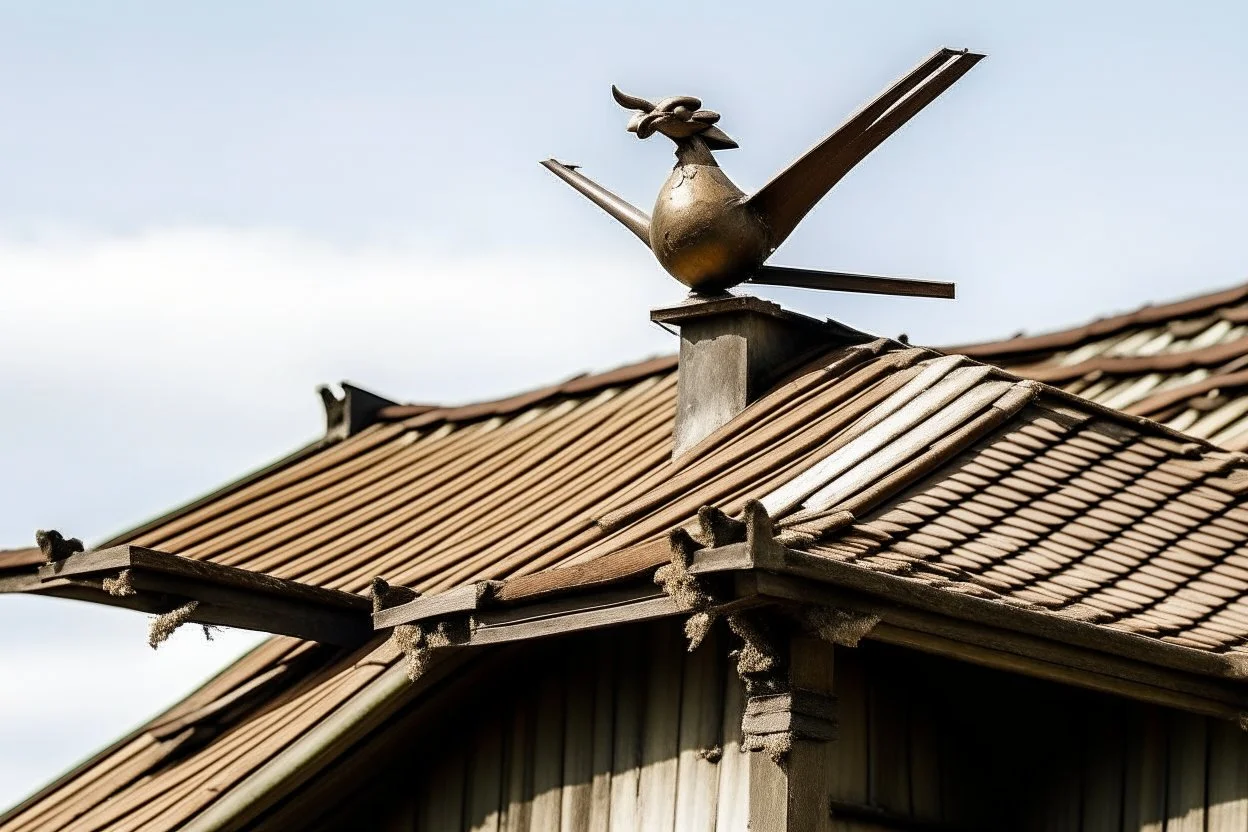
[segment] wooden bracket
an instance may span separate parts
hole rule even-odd
[[[343,646],[357,646],[371,636],[369,599],[349,593],[312,586],[228,566],[201,561],[138,546],[126,545],[79,553],[41,566],[36,574],[47,594],[90,599],[98,602],[165,613],[189,601],[199,602],[188,622],[254,630]],[[106,580],[118,580],[124,571],[132,596],[113,596],[98,586]]]
[[[488,600],[498,582],[486,581],[461,586],[438,594],[423,595],[406,602],[380,610],[373,614],[373,626],[374,630],[387,629],[401,624],[414,623],[444,616],[471,613],[481,608]]]
[[[790,691],[783,693],[750,697],[747,701],[742,723],[743,734],[761,737],[776,734],[786,734],[795,739],[829,741],[837,739],[837,717],[836,698],[833,694],[793,687]]]
[[[718,572],[758,570],[771,571],[784,571],[788,551],[775,538],[771,519],[760,503],[752,501],[745,508],[745,541],[711,548],[700,549],[693,553],[693,559],[687,570],[693,575],[705,575]]]

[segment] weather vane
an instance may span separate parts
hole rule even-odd
[[[618,104],[635,111],[626,128],[643,140],[658,132],[675,142],[677,163],[662,189],[650,216],[582,174],[573,166],[551,159],[542,164],[619,221],[650,247],[662,267],[697,295],[716,295],[742,283],[931,297],[953,298],[954,284],[771,266],[764,263],[822,197],[868,154],[970,70],[984,56],[964,50],[940,49],[849,119],[842,126],[782,171],[758,192],[747,196],[722,171],[711,152],[735,148],[737,144],[717,126],[720,114],[702,108],[700,99],[680,95],[655,103],[611,89]]]

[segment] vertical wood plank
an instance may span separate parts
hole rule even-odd
[[[1248,734],[1237,724],[1221,720],[1208,720],[1209,738],[1208,807],[1207,832],[1248,832]]]
[[[685,646],[683,635],[672,622],[665,621],[655,627],[649,643],[650,674],[647,687],[642,732],[642,765],[639,784],[640,818],[645,832],[674,832],[679,757],[680,712]]]
[[[787,832],[831,832],[834,828],[830,810],[830,785],[837,756],[835,741],[795,739],[787,761],[788,817]],[[834,695],[834,651],[831,645],[819,639],[806,636],[794,636],[790,643],[790,683],[795,688],[830,695]]]
[[[482,723],[477,732],[471,756],[467,778],[464,825],[468,832],[500,832],[503,761],[503,722],[497,713],[491,713]]]
[[[1058,735],[1057,743],[1059,748],[1065,749],[1055,764],[1050,767],[1050,778],[1047,791],[1047,796],[1038,828],[1050,832],[1068,832],[1079,829],[1082,815],[1083,785],[1082,771],[1084,758],[1086,754],[1085,739],[1073,726],[1067,726],[1067,730]]]
[[[723,752],[719,768],[718,798],[716,812],[716,832],[747,832],[749,817],[749,777],[748,754],[741,750],[742,735],[741,724],[744,712],[744,686],[737,674],[734,663],[728,662],[722,667],[721,678],[724,694],[723,699],[721,732]]]
[[[594,772],[594,747],[596,672],[593,656],[582,645],[569,654],[565,672],[567,681],[563,755],[563,783],[561,799],[559,828],[564,832],[589,832]]]
[[[868,767],[869,747],[866,668],[860,651],[847,649],[837,652],[835,674],[835,689],[838,700],[838,739],[834,744],[832,771],[829,784],[832,797],[838,801],[866,805],[868,800]]]
[[[616,651],[614,647],[619,638],[613,634],[595,657],[595,680],[593,708],[592,777],[588,829],[596,832],[609,829],[611,813],[611,783],[613,762],[615,729]]]
[[[921,690],[912,692],[909,703],[910,723],[910,777],[912,810],[917,820],[933,823],[939,822],[942,817],[941,790],[941,764],[937,713],[929,694]],[[838,655],[838,677],[840,674],[840,657],[845,651]]]
[[[1122,706],[1117,702],[1109,706],[1099,703],[1086,714],[1084,733],[1086,744],[1083,771],[1082,832],[1119,832],[1122,824],[1124,743],[1120,714]]]
[[[910,797],[910,782],[907,728],[908,718],[905,699],[896,679],[890,674],[877,673],[869,680],[870,778],[869,796],[872,804],[899,816],[907,817],[911,814]]]
[[[378,832],[416,832],[416,805],[417,795],[409,793],[396,798],[391,796],[392,804],[385,809],[377,824]],[[322,828],[336,828],[342,826],[345,821],[341,818],[331,818]]]
[[[1162,714],[1158,708],[1151,706],[1135,706],[1130,713],[1127,734],[1127,750],[1123,796],[1123,829],[1127,832],[1163,832],[1165,824],[1167,739]]]
[[[506,755],[505,814],[502,829],[506,832],[529,832],[531,818],[533,777],[531,767],[533,756],[533,696],[527,692],[521,692],[514,708]]]
[[[564,692],[565,678],[559,666],[552,661],[542,669],[537,701],[533,748],[533,802],[529,829],[545,832],[559,832],[561,819],[562,801],[564,734]]]
[[[1205,832],[1205,803],[1207,740],[1206,722],[1204,717],[1172,711],[1169,715],[1168,810],[1166,832]]]
[[[790,829],[788,814],[788,778],[785,771],[764,752],[748,752],[743,755],[749,778],[748,791],[748,812],[747,829],[751,832],[786,832]]]
[[[714,638],[708,636],[707,642],[685,657],[679,721],[679,753],[676,800],[676,828],[682,832],[715,832],[715,812],[718,800],[719,761],[706,758],[708,750],[717,747],[721,759],[723,753],[720,735],[722,720],[722,701],[723,693],[720,646]]]
[[[638,792],[641,758],[641,718],[645,689],[645,669],[640,656],[640,637],[629,628],[628,634],[632,638],[622,638],[617,647],[618,662],[615,713],[613,764],[610,785],[610,832],[640,832],[641,828],[638,812]]]
[[[427,788],[422,788],[423,801],[420,807],[417,828],[423,832],[458,832],[463,826],[464,781],[466,776],[466,749],[467,743],[448,741],[427,770],[423,779],[427,781]]]

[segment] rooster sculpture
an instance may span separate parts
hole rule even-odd
[[[822,197],[866,156],[985,57],[965,50],[940,49],[850,118],[842,126],[782,171],[758,192],[747,196],[729,179],[716,162],[712,152],[739,146],[717,126],[721,116],[690,96],[675,96],[655,103],[611,89],[618,104],[635,112],[626,128],[643,140],[659,132],[676,144],[676,164],[659,195],[650,216],[579,172],[576,167],[550,159],[542,164],[615,218],[648,245],[663,268],[697,295],[716,295],[744,282],[823,289],[934,297],[953,297],[953,284],[769,266],[764,263]]]

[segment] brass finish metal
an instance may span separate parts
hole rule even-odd
[[[953,297],[952,284],[764,266],[766,260],[822,197],[866,156],[960,78],[984,56],[964,50],[939,49],[757,192],[747,197],[721,170],[711,152],[738,147],[717,125],[719,114],[702,108],[700,99],[680,95],[655,103],[611,89],[620,105],[635,111],[626,128],[643,139],[660,132],[676,143],[676,165],[662,188],[651,217],[578,172],[575,167],[550,159],[542,164],[611,215],[649,245],[662,267],[697,294],[713,296],[743,282],[813,288],[930,297]]]

